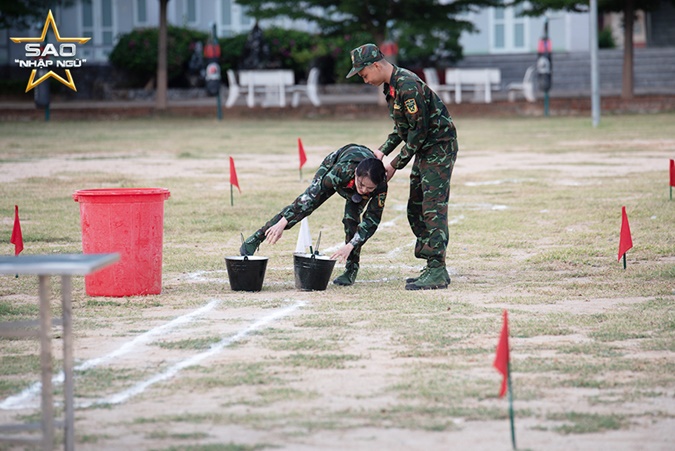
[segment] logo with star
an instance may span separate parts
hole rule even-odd
[[[67,38],[61,38],[51,10],[49,10],[40,38],[17,38],[9,37],[14,43],[42,43],[46,39],[49,26],[51,26],[54,35],[57,41],[61,43],[71,43],[84,44],[92,38],[75,37]],[[66,79],[60,76],[51,70],[36,80],[37,69],[33,69],[30,76],[25,92],[29,91],[50,77],[55,79],[74,91],[77,91],[74,81],[69,69],[65,69]]]

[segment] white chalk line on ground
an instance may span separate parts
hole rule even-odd
[[[222,301],[215,299],[204,306],[189,313],[176,318],[165,324],[152,329],[138,336],[132,340],[124,344],[114,351],[98,358],[91,359],[79,365],[74,367],[74,371],[84,371],[121,356],[128,353],[137,346],[151,341],[151,339],[176,327],[187,323],[191,321],[195,318],[212,310]],[[37,398],[40,394],[42,389],[41,382],[37,382],[24,389],[20,394],[10,396],[0,403],[0,409],[5,410],[18,409],[38,406]],[[62,371],[52,378],[52,384],[61,384],[64,380],[64,373]]]
[[[216,274],[227,273],[227,270],[200,270],[187,274],[186,277],[188,280],[199,281],[215,281],[215,279],[210,279],[203,276],[210,274]],[[226,280],[224,279],[217,279],[220,280]]]
[[[467,182],[463,185],[472,187],[475,186],[482,186],[495,185],[499,185],[507,183],[513,183],[515,184],[534,181],[534,179],[504,179],[502,180],[497,180],[478,182]]]
[[[454,209],[460,208],[470,210],[485,210],[500,211],[507,210],[509,207],[505,205],[486,203],[470,203],[465,204],[449,204],[448,207]]]
[[[185,368],[196,365],[202,361],[218,353],[226,347],[244,338],[252,332],[263,327],[268,324],[291,313],[306,303],[304,301],[297,301],[291,305],[278,310],[262,318],[257,320],[244,329],[231,336],[227,337],[212,345],[209,350],[195,355],[189,358],[182,360],[168,368],[164,371],[125,390],[101,399],[88,403],[84,403],[78,404],[78,407],[88,407],[93,405],[110,404],[120,404],[141,393],[154,384],[169,379]]]

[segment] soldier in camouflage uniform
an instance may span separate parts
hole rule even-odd
[[[394,130],[379,150],[387,156],[403,141],[402,150],[386,166],[388,181],[394,175],[395,171],[404,167],[414,158],[410,179],[410,192],[407,209],[408,221],[416,237],[415,254],[417,258],[425,259],[427,263],[420,276],[406,280],[406,289],[411,290],[447,288],[450,278],[447,272],[445,260],[448,241],[448,225],[447,210],[450,188],[450,181],[458,150],[456,130],[446,107],[437,94],[412,72],[389,63],[375,44],[366,44],[351,51],[352,68],[347,77],[358,73],[366,83],[376,86],[383,85],[383,91],[388,104],[390,116],[394,122]]]
[[[349,144],[328,155],[322,162],[309,187],[289,205],[271,219],[243,243],[240,249],[241,255],[252,255],[266,238],[270,244],[276,243],[284,231],[289,229],[309,215],[335,193],[346,199],[343,222],[346,237],[344,246],[334,253],[331,258],[347,262],[345,272],[333,281],[339,285],[353,285],[358,271],[362,245],[376,232],[380,222],[387,194],[387,184],[386,171],[381,160],[376,158],[371,150],[361,145]]]

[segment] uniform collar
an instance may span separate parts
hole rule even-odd
[[[396,75],[399,69],[396,65],[392,64],[393,68],[392,74],[390,79],[388,83],[384,83],[383,88],[383,92],[385,96],[389,96],[395,99],[396,95]]]

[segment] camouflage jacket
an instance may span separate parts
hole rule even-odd
[[[394,129],[380,149],[385,155],[389,155],[402,141],[406,142],[399,154],[391,162],[392,168],[399,169],[405,167],[415,154],[423,155],[433,151],[435,144],[456,139],[456,132],[453,122],[445,105],[436,93],[431,90],[417,75],[405,69],[395,66],[389,83],[385,83],[383,91],[388,103],[390,116],[394,122]]]
[[[368,197],[363,196],[359,203],[352,200],[353,196],[358,193],[354,185],[355,171],[359,163],[365,159],[375,157],[372,151],[366,147],[355,144],[349,144],[329,154],[322,162],[312,182],[305,192],[282,212],[283,216],[289,221],[300,216],[306,216],[312,212],[335,193],[346,199],[345,215],[354,215],[353,220],[359,221],[358,215],[366,209],[359,223],[357,231],[350,242],[356,247],[366,242],[376,231],[380,222],[387,194],[387,184],[386,177]]]

